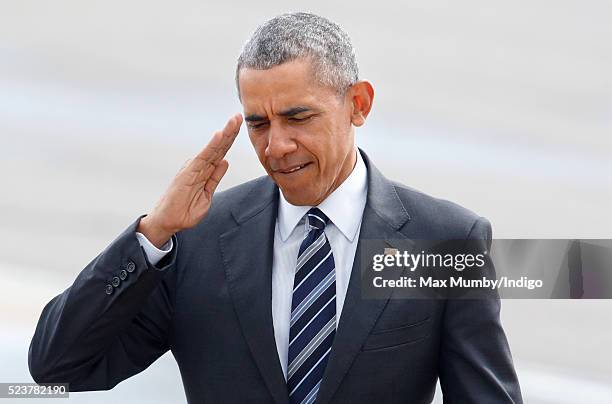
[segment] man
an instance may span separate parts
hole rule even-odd
[[[486,220],[450,202],[435,199],[386,179],[354,142],[354,128],[363,125],[371,109],[374,92],[371,83],[360,80],[350,39],[335,23],[311,14],[297,13],[278,16],[259,27],[241,53],[235,75],[251,143],[268,175],[216,194],[215,189],[229,167],[224,157],[243,123],[240,114],[231,118],[222,131],[215,133],[207,146],[182,168],[152,212],[137,220],[81,272],[72,286],[45,306],[30,347],[29,367],[36,382],[70,382],[70,390],[104,390],[141,371],[170,349],[179,364],[188,402],[239,403],[245,402],[304,403],[431,402],[439,376],[446,403],[511,403],[522,402],[506,339],[499,321],[499,299],[459,300],[364,299],[357,259],[364,240],[457,239],[475,239],[490,242],[490,225]]]

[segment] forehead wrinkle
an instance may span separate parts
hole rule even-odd
[[[303,61],[294,61],[284,65],[274,67],[266,70],[246,69],[240,74],[240,83],[242,90],[242,102],[247,116],[254,115],[267,119],[277,116],[284,117],[298,113],[290,110],[298,108],[306,108],[311,111],[320,111],[327,103],[326,98],[333,96],[327,93],[331,91],[335,97],[333,91],[313,82],[309,65]]]

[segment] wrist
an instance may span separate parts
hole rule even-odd
[[[166,230],[161,226],[150,216],[146,216],[141,219],[138,227],[136,232],[142,233],[155,247],[160,248],[169,240],[170,240],[174,232]]]

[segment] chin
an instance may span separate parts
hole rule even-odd
[[[288,202],[293,205],[298,206],[315,206],[316,202],[315,198],[314,198],[309,195],[305,195],[303,189],[286,189],[281,188],[283,195]]]
[[[283,192],[283,194],[286,200],[293,205],[298,206],[314,206],[311,199],[301,196],[290,193],[287,193]]]

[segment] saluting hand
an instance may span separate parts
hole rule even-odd
[[[224,158],[238,133],[242,122],[242,117],[239,113],[228,120],[223,130],[215,132],[208,144],[194,157],[187,161],[175,177],[164,194],[150,213],[142,219],[137,231],[143,233],[147,239],[159,248],[164,244],[177,232],[194,226],[204,218],[210,207],[213,194],[221,179],[227,171],[229,164]]]

